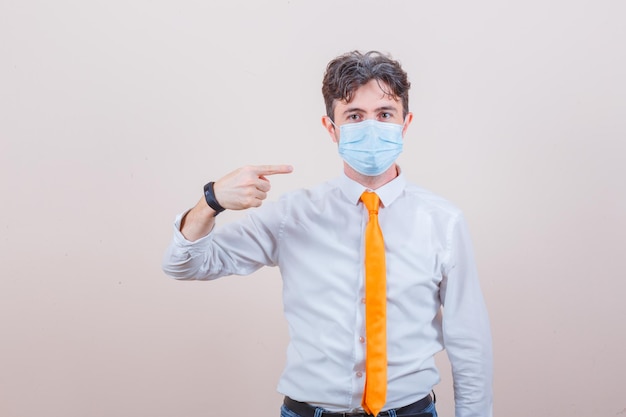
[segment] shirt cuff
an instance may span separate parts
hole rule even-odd
[[[177,215],[174,222],[174,238],[173,238],[175,245],[182,248],[186,248],[190,250],[197,248],[203,248],[207,246],[212,240],[212,230],[205,236],[193,241],[186,239],[180,230],[183,217],[191,210],[188,210]]]

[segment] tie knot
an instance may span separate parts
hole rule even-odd
[[[361,200],[364,204],[368,211],[371,213],[371,212],[378,213],[378,210],[380,201],[378,196],[376,193],[372,192],[365,191],[361,196]]]

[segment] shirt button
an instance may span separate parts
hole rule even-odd
[[[359,341],[360,343],[364,343],[365,342],[365,338],[361,336],[360,338],[359,336]]]
[[[363,374],[361,371],[358,371],[356,374],[357,377],[360,378],[364,375]]]

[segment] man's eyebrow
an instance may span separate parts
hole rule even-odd
[[[366,111],[357,107],[348,107],[343,113],[344,115],[349,113],[356,112],[364,112]]]
[[[396,107],[392,106],[383,106],[376,109],[376,112],[385,111],[398,111],[398,109]]]
[[[393,106],[382,106],[380,107],[375,109],[375,112],[386,111],[398,111],[400,110]],[[344,115],[349,113],[356,112],[364,112],[366,111],[362,109],[357,107],[348,107],[343,113]]]

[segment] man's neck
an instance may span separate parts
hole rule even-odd
[[[347,177],[369,189],[375,190],[393,180],[400,174],[397,166],[395,163],[387,170],[378,176],[366,176],[356,171],[346,163],[344,161],[344,172]]]

